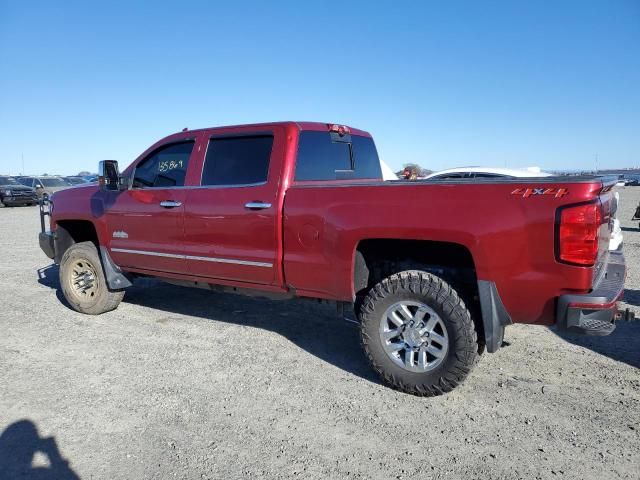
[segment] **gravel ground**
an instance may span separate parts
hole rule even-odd
[[[278,478],[480,478],[485,479],[640,478],[640,323],[621,323],[609,338],[561,337],[546,328],[520,325],[507,329],[508,347],[484,357],[464,385],[446,396],[427,400],[400,393],[381,385],[371,372],[359,347],[356,327],[336,319],[333,308],[308,301],[276,302],[175,287],[148,279],[135,284],[116,311],[93,318],[69,311],[58,292],[57,270],[37,248],[38,212],[35,208],[0,208],[0,466],[0,478],[21,478],[16,469],[25,468],[25,478],[141,479],[146,478],[209,479],[251,477]],[[626,296],[628,304],[640,315],[639,223],[629,221],[640,198],[640,186],[621,190],[621,213],[629,271]]]

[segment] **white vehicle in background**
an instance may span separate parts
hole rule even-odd
[[[493,167],[459,167],[435,172],[425,177],[424,180],[439,180],[469,178],[469,179],[478,178],[531,178],[550,177],[554,175],[544,172],[538,167],[531,167],[524,169],[492,168]],[[609,251],[615,251],[622,247],[623,240],[623,236],[620,224],[618,218],[614,218],[612,230],[610,238]],[[615,191],[615,201],[616,203],[614,211],[617,211],[619,203],[619,194]]]
[[[390,167],[381,159],[380,158],[380,163],[382,175],[383,180],[387,181],[394,180],[398,180],[398,177]]]
[[[623,236],[619,219],[617,217],[617,211],[619,207],[619,193],[614,191],[615,205],[615,214],[612,231],[610,237],[609,250],[614,251],[620,249],[622,246],[623,240]]]
[[[529,167],[525,169],[493,168],[494,167],[459,167],[435,172],[425,177],[424,180],[449,179],[472,178],[530,178],[549,177],[554,175],[541,171],[540,167]]]

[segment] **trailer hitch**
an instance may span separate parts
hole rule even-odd
[[[627,308],[623,311],[618,311],[615,316],[615,321],[623,320],[629,322],[633,322],[631,321],[637,320],[635,316],[635,312]]]

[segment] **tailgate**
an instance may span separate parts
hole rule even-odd
[[[617,209],[617,201],[613,191],[617,180],[613,177],[603,178],[602,188],[599,194],[599,199],[601,207],[601,223],[599,233],[599,245],[598,258],[595,266],[594,285],[598,284],[605,269],[603,267],[607,264],[609,253],[609,245]]]

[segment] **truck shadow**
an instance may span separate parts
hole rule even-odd
[[[377,384],[382,384],[368,364],[360,345],[358,326],[337,318],[335,305],[321,304],[311,300],[300,299],[286,300],[272,300],[171,285],[155,279],[140,278],[135,280],[134,285],[127,290],[123,303],[128,303],[175,314],[201,318],[216,322],[221,322],[263,329],[277,333],[307,352],[345,371]],[[57,265],[52,265],[38,270],[38,280],[40,284],[56,290],[57,298],[68,307],[60,289]]]
[[[583,335],[570,334],[563,332],[553,331],[559,336],[566,341],[572,344],[583,347],[610,358],[627,364],[636,368],[640,368],[640,322],[629,322],[621,321],[616,323],[616,328],[612,334],[603,337]]]
[[[9,425],[0,435],[0,479],[79,480],[79,476],[70,468],[68,462],[62,457],[54,437],[40,437],[36,426],[31,420],[20,420]]]
[[[636,306],[640,306],[640,290],[626,289],[625,288],[624,295],[624,302],[630,305]]]
[[[333,306],[302,299],[278,301],[176,286],[153,279],[142,278],[135,281],[134,286],[128,289],[122,302],[181,315],[198,317],[215,322],[224,322],[272,331],[286,338],[307,352],[337,367],[377,384],[381,383],[366,361],[360,346],[358,327],[338,319]],[[554,331],[559,336],[568,342],[588,349],[640,369],[640,321],[631,323],[619,322],[615,331],[607,337],[575,335]],[[57,265],[51,265],[38,271],[39,283],[55,289],[57,297],[64,305],[68,305],[59,287]],[[631,305],[640,305],[640,291],[625,290],[625,301]]]

